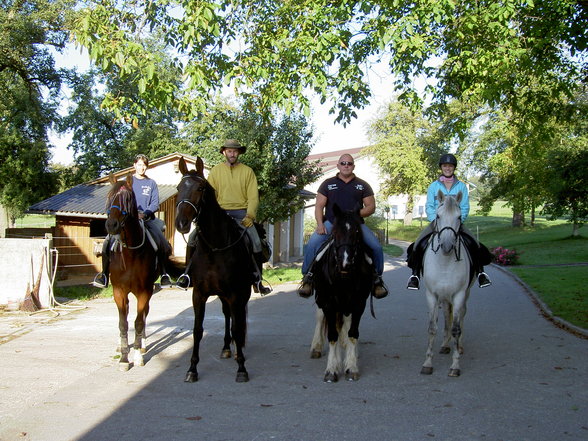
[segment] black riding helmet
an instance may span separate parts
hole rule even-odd
[[[440,157],[439,162],[439,167],[443,164],[451,164],[457,167],[457,161],[456,157],[452,154],[444,154]]]

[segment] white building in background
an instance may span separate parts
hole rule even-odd
[[[383,197],[380,192],[381,184],[383,180],[381,171],[374,158],[363,153],[364,148],[354,148],[316,154],[307,156],[307,161],[311,162],[319,160],[319,165],[322,169],[322,175],[313,183],[304,189],[316,194],[321,183],[326,179],[333,176],[338,172],[337,167],[337,162],[341,155],[345,154],[349,154],[354,158],[355,166],[354,173],[360,178],[368,182],[371,186],[375,194],[377,202],[377,213],[381,213]],[[386,204],[390,208],[389,219],[403,219],[406,214],[406,207],[408,200],[408,195],[396,195],[388,198]],[[413,218],[426,218],[425,209],[426,195],[414,196]],[[311,200],[305,208],[305,216],[309,216],[314,217],[314,200]]]

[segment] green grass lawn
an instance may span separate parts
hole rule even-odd
[[[489,248],[500,246],[516,250],[520,257],[518,265],[506,267],[518,276],[533,289],[554,314],[575,325],[588,329],[588,266],[565,266],[565,264],[588,262],[588,241],[586,227],[580,230],[581,235],[575,238],[571,237],[572,225],[564,220],[549,221],[540,217],[536,218],[535,225],[516,228],[512,227],[511,210],[497,203],[488,216],[470,215],[465,224]],[[400,221],[390,224],[389,234],[391,238],[413,241],[421,229],[418,219],[409,227],[404,227]],[[524,267],[527,265],[542,265],[536,268]],[[474,208],[470,213],[476,213]]]

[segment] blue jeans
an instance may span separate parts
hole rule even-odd
[[[332,223],[329,221],[325,221],[324,224],[328,234],[322,235],[315,232],[312,234],[306,246],[306,250],[304,254],[304,261],[302,267],[302,274],[305,275],[308,271],[317,252],[320,247],[327,239],[332,229]],[[364,243],[373,251],[374,263],[377,275],[382,275],[384,262],[383,249],[374,233],[369,228],[366,224],[361,224],[361,227]]]

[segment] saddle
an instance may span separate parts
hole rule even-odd
[[[466,234],[459,232],[459,237],[463,242],[467,252],[470,256],[472,267],[478,270],[484,266],[490,264],[492,259],[492,255],[486,246],[481,243],[476,242],[473,238]],[[434,233],[431,233],[423,237],[423,238],[419,243],[417,248],[414,247],[415,243],[414,242],[410,244],[407,250],[407,257],[406,261],[408,266],[420,275],[422,274],[424,254],[426,249],[430,243],[431,237]]]

